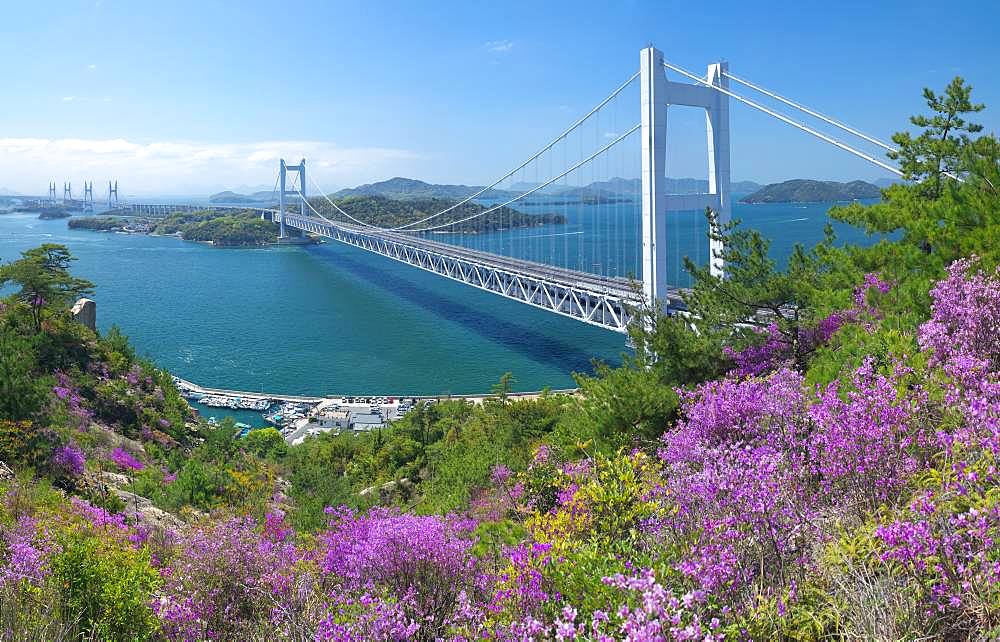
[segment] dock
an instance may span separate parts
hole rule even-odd
[[[220,395],[251,399],[265,399],[281,402],[316,404],[330,400],[340,400],[348,398],[369,397],[377,396],[423,400],[463,399],[475,403],[480,403],[485,399],[497,397],[496,393],[486,393],[466,395],[456,394],[426,395],[396,394],[364,394],[316,396],[293,395],[265,392],[257,392],[205,387],[175,376],[174,381],[180,386],[192,392],[208,395]],[[511,399],[533,399],[541,396],[543,391],[511,392],[506,396]],[[555,389],[549,390],[549,394],[577,394],[577,388],[569,389]]]

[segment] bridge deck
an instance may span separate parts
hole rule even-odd
[[[481,251],[430,239],[420,235],[329,221],[315,217],[285,212],[285,222],[287,226],[345,243],[532,306],[618,332],[626,332],[636,307],[641,304],[641,295],[629,279],[604,276]],[[272,208],[234,205],[176,206],[157,204],[129,204],[123,208],[140,213],[158,213],[205,209],[250,210],[276,222],[280,213]],[[681,289],[674,289],[669,296],[670,301],[679,301]]]
[[[425,238],[417,235],[329,222],[317,218],[285,213],[285,222],[288,226],[346,243],[490,292],[555,313],[619,332],[626,332],[634,309],[641,300],[627,279],[607,277],[484,252]]]

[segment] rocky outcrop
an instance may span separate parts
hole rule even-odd
[[[137,516],[137,522],[145,527],[177,530],[185,525],[184,521],[172,514],[157,507],[146,497],[140,496],[121,488],[113,488],[113,492],[124,502],[125,508],[122,512],[129,517]]]
[[[385,505],[392,503],[393,498],[400,498],[406,500],[411,496],[415,488],[413,482],[407,478],[403,478],[397,481],[391,481],[378,485],[368,487],[358,492],[358,496],[363,497],[369,497],[377,493],[379,499],[379,503]]]
[[[96,331],[96,302],[87,298],[79,298],[71,309],[71,313],[74,319],[92,330]]]

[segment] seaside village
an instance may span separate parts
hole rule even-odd
[[[406,415],[418,402],[417,397],[354,397],[277,399],[258,395],[240,396],[208,392],[194,386],[188,382],[175,377],[175,382],[182,395],[190,401],[207,407],[241,411],[258,412],[267,423],[277,428],[289,444],[295,445],[314,435],[332,431],[338,434],[342,432],[360,433],[378,429]],[[236,423],[243,436],[254,428],[244,423]],[[434,403],[436,399],[419,399],[424,403]],[[209,424],[219,421],[214,417],[208,417]]]

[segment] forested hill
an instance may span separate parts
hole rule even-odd
[[[236,193],[231,191],[225,191],[211,195],[209,199],[211,203],[247,204],[258,203],[271,203],[277,200],[276,193],[271,191],[259,191],[249,195]]]
[[[363,222],[383,227],[396,227],[420,220],[454,205],[456,201],[451,199],[431,198],[392,199],[381,196],[352,195],[334,200],[338,206],[350,215]],[[565,224],[565,217],[558,214],[526,214],[509,207],[503,207],[484,216],[457,224],[454,231],[468,232],[477,231],[492,231],[514,227],[531,227],[546,224]],[[487,209],[482,205],[468,201],[441,216],[427,222],[427,225],[438,225],[465,219]],[[339,220],[344,219],[325,198],[315,198],[310,200],[311,205],[325,216]]]
[[[848,201],[879,198],[881,193],[879,187],[867,182],[858,180],[845,183],[802,179],[796,179],[765,186],[740,200],[745,203],[815,202]]]
[[[477,186],[441,184],[432,184],[414,179],[399,177],[395,177],[387,180],[368,184],[364,184],[354,188],[345,188],[331,195],[335,198],[343,198],[351,196],[379,196],[399,200],[442,199],[451,199],[460,200],[478,192],[482,188]],[[483,198],[496,198],[508,194],[501,190],[490,190],[483,194]]]

